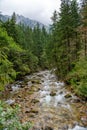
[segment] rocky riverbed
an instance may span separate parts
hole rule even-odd
[[[26,76],[23,81],[18,81],[10,86],[8,86],[7,90],[6,90],[4,95],[2,95],[2,98],[9,104],[13,106],[16,104],[19,104],[21,111],[19,114],[21,123],[22,122],[29,121],[33,123],[33,128],[32,126],[31,130],[87,130],[87,102],[85,101],[83,101],[79,98],[73,93],[73,94],[67,89],[67,85],[66,87],[63,82],[59,82],[55,75],[50,71],[46,70],[48,71],[40,71],[42,72],[35,73],[32,75]]]

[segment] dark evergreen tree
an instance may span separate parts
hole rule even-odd
[[[57,12],[54,12],[53,16],[54,17],[53,20],[53,26],[51,42],[49,44],[51,50],[48,52],[52,53],[50,55],[52,60],[50,61],[54,61],[54,65],[57,69],[57,71],[56,71],[58,75],[61,79],[65,78],[68,73],[72,70],[74,62],[76,61],[78,56],[78,52],[80,49],[79,35],[77,29],[78,31],[78,27],[80,24],[80,18],[78,5],[76,1],[77,0],[71,0],[73,1],[67,0],[61,0],[61,4],[60,13],[58,15],[54,15]],[[58,17],[59,15],[59,19]]]
[[[81,13],[82,19],[82,23],[81,30],[80,30],[82,33],[82,41],[84,44],[84,46],[83,47],[85,56],[87,56],[87,1],[86,0],[82,0]]]

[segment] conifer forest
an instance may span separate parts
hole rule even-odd
[[[48,28],[43,24],[42,28],[38,22],[33,28],[22,23],[17,23],[16,12],[13,12],[12,16],[5,21],[1,19],[2,12],[0,15],[0,130],[87,130],[87,0],[61,0],[60,9],[59,11],[55,10],[51,17],[52,24]]]

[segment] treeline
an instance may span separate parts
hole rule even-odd
[[[55,11],[52,17],[53,25],[52,23],[49,34],[43,26],[42,30],[37,23],[37,26],[32,29],[21,24],[19,25],[16,24],[16,18],[15,13],[13,13],[12,18],[6,22],[4,24],[1,20],[0,22],[0,88],[1,90],[4,86],[13,81],[17,78],[21,78],[23,76],[32,72],[34,72],[41,68],[44,69],[48,67],[56,68],[56,73],[59,79],[64,81],[68,84],[74,89],[76,93],[82,96],[87,97],[87,1],[85,0],[79,1],[79,3],[75,0],[61,0],[61,5],[60,10],[59,12]]]
[[[47,67],[47,61],[46,57],[45,48],[49,36],[44,26],[43,26],[42,30],[39,26],[39,24],[33,29],[30,28],[25,26],[20,23],[20,25],[17,25],[16,22],[16,17],[15,13],[13,13],[12,18],[5,22],[0,21],[0,89],[1,91],[4,87],[6,85],[12,82],[17,78],[22,78],[25,74],[29,74],[36,71],[40,68],[44,68],[43,69]]]
[[[85,0],[80,1],[80,3],[77,2],[77,0],[61,0],[61,5],[59,13],[56,10],[54,13],[52,17],[53,24],[51,27],[50,41],[47,48],[48,58],[49,62],[51,65],[51,66],[56,68],[56,74],[57,74],[59,79],[63,80],[68,84],[73,87],[76,93],[82,96],[87,97],[87,1]]]

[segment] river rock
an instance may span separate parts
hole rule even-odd
[[[21,84],[20,88],[24,88],[26,86],[23,84]]]
[[[87,117],[82,117],[81,120],[84,125],[87,125]]]
[[[39,102],[39,100],[37,99],[33,99],[32,98],[31,103],[35,103],[34,104]]]
[[[56,92],[52,91],[50,94],[50,96],[55,96],[56,94]]]
[[[32,79],[31,82],[33,83],[40,84],[40,80]]]
[[[35,92],[33,91],[28,91],[28,94],[31,95]]]
[[[73,99],[72,102],[74,103],[78,103],[82,101],[78,98],[77,99]]]
[[[63,91],[60,91],[59,94],[63,94]]]
[[[22,95],[18,95],[18,98],[22,98]]]
[[[29,116],[29,117],[34,118],[35,116],[35,114],[34,113],[30,113]],[[32,128],[32,130],[33,130],[33,129]]]
[[[68,93],[69,94],[67,94],[63,97],[67,98],[71,98],[72,96],[72,95]]]
[[[64,130],[68,130],[68,125],[66,125],[61,129]]]
[[[30,113],[30,109],[28,108],[26,108],[25,111],[25,113]]]
[[[49,126],[46,126],[44,130],[52,130],[54,129]]]
[[[33,113],[38,114],[38,110],[33,109],[29,111],[31,112],[29,113]]]

